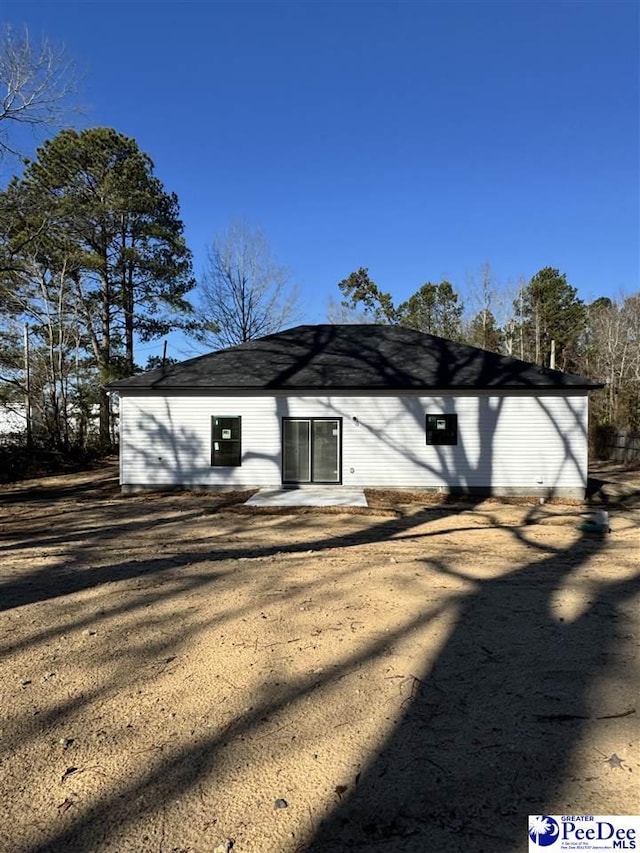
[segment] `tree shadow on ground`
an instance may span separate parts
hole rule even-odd
[[[419,514],[403,518],[377,519],[364,530],[357,533],[325,535],[296,544],[236,546],[214,541],[214,548],[210,538],[181,547],[179,556],[171,553],[151,559],[145,554],[141,557],[129,555],[127,559],[108,561],[103,566],[91,561],[91,556],[99,547],[102,558],[109,543],[117,545],[119,537],[130,533],[155,531],[160,548],[171,546],[171,525],[184,524],[196,518],[226,509],[246,499],[247,493],[224,493],[195,499],[188,503],[172,503],[170,496],[166,501],[155,495],[153,505],[146,501],[133,505],[119,504],[111,514],[93,512],[77,530],[69,531],[69,521],[61,532],[37,536],[37,545],[43,548],[68,545],[68,550],[56,566],[46,565],[0,581],[0,611],[59,597],[111,583],[122,583],[138,577],[160,574],[181,565],[193,565],[204,562],[273,557],[279,554],[302,553],[312,550],[320,552],[340,547],[355,547],[362,544],[381,542],[400,533],[410,531],[424,522],[424,516]],[[29,551],[35,541],[26,540],[0,547],[0,550]],[[238,527],[246,526],[246,515],[238,516]],[[158,505],[167,511],[158,516]],[[260,507],[250,515],[261,516]],[[177,507],[180,515],[174,515]]]
[[[526,849],[527,815],[544,813],[559,796],[571,777],[572,753],[584,730],[600,714],[592,686],[604,675],[625,678],[625,673],[615,654],[625,617],[621,609],[640,589],[640,576],[598,589],[584,611],[571,623],[554,614],[553,599],[564,582],[602,548],[602,542],[583,535],[569,551],[551,554],[501,578],[473,581],[475,588],[460,606],[456,626],[432,669],[415,675],[415,691],[402,719],[346,797],[320,826],[312,842],[304,848],[309,853],[346,850],[389,851],[460,851],[506,853]],[[568,795],[565,810],[578,813],[584,809],[598,812],[597,800],[576,804]],[[633,709],[612,707],[611,713],[626,713]],[[445,565],[440,566],[444,576],[451,574]]]
[[[319,553],[342,547],[352,548],[406,536],[428,537],[442,533],[412,532],[426,521],[443,516],[454,517],[477,506],[479,500],[470,498],[445,507],[425,507],[423,511],[385,518],[374,517],[369,525],[356,533],[332,532],[293,544],[283,543],[243,546],[212,540],[210,536],[181,545],[179,554],[173,554],[172,542],[178,527],[202,517],[234,509],[238,511],[237,529],[245,528],[247,516],[281,516],[283,520],[296,512],[286,508],[245,507],[244,502],[253,491],[213,493],[201,496],[154,495],[152,499],[118,500],[111,506],[101,508],[99,501],[74,508],[75,523],[70,521],[64,500],[80,498],[88,492],[87,484],[80,483],[75,490],[70,486],[56,499],[52,499],[46,516],[40,522],[30,521],[30,535],[20,539],[8,530],[0,536],[10,540],[7,545],[0,545],[0,552],[17,557],[23,552],[31,553],[33,544],[47,552],[61,547],[60,559],[53,566],[49,561],[40,568],[33,568],[0,580],[0,611],[61,597],[107,584],[122,583],[140,577],[160,575],[177,567],[249,558],[269,558],[284,554],[304,553],[310,550]],[[167,549],[167,554],[149,558],[147,547],[140,554],[128,552],[125,559],[103,560],[106,553],[120,554],[118,546],[123,536],[154,533],[158,549]],[[56,517],[58,500],[63,527],[50,531],[51,520]],[[323,511],[313,507],[309,517]],[[24,521],[21,515],[16,523],[19,527]],[[460,530],[459,524],[449,532]]]
[[[508,853],[525,848],[527,813],[542,813],[570,777],[572,752],[597,710],[591,694],[592,684],[606,671],[625,677],[615,653],[626,602],[640,587],[639,576],[595,589],[585,610],[569,623],[556,616],[553,601],[560,587],[602,550],[606,541],[581,534],[568,549],[556,551],[532,541],[529,560],[509,573],[489,580],[452,568],[445,559],[424,558],[424,569],[437,570],[444,581],[465,581],[470,591],[458,598],[456,624],[433,665],[412,674],[414,690],[386,743],[345,790],[346,795],[300,850],[319,851],[365,850],[371,853],[469,850],[473,853]],[[298,706],[316,691],[337,682],[365,663],[380,658],[394,642],[405,641],[436,618],[442,610],[427,609],[417,617],[342,660],[327,673],[309,673],[268,689],[223,729],[159,756],[145,772],[76,815],[71,822],[31,852],[96,849],[109,838],[111,826],[121,829],[194,790],[203,779],[221,772],[227,748],[259,733],[265,721],[289,705]],[[345,544],[359,545],[389,536],[388,521],[360,538],[352,533]],[[526,543],[526,527],[513,532]],[[207,576],[202,586],[203,593],[215,578]],[[181,643],[189,640],[189,632],[181,628]]]
[[[120,494],[117,465],[111,463],[103,466],[93,472],[84,472],[77,477],[72,477],[70,482],[61,483],[62,475],[55,477],[53,484],[50,477],[45,477],[38,481],[29,480],[25,483],[18,483],[7,486],[0,492],[0,506],[7,506],[20,502],[53,502],[67,498],[77,500],[87,500],[101,498],[116,498]]]
[[[605,508],[622,510],[640,507],[640,488],[636,488],[631,485],[617,484],[615,476],[611,477],[607,472],[598,470],[588,477],[585,497],[590,503],[600,505]]]
[[[607,546],[607,540],[576,534],[568,548],[554,551],[541,537],[528,537],[535,511],[508,534],[527,549],[527,558],[510,573],[489,580],[474,576],[472,553],[467,573],[442,556],[434,557],[428,542],[455,533],[456,524],[441,530],[417,529],[426,522],[425,514],[373,523],[360,531],[311,537],[275,548],[259,542],[249,545],[235,541],[178,543],[180,558],[109,561],[95,571],[80,545],[72,547],[69,566],[80,578],[67,592],[139,577],[144,587],[125,604],[120,616],[132,615],[142,637],[148,618],[150,602],[177,603],[183,590],[224,596],[224,578],[215,565],[227,560],[262,559],[411,538],[425,543],[424,571],[436,569],[444,581],[463,582],[469,589],[455,600],[456,623],[435,661],[412,673],[414,688],[389,738],[342,794],[342,800],[301,849],[312,851],[359,849],[369,851],[469,851],[476,853],[509,853],[524,848],[527,813],[542,813],[571,777],[572,752],[600,710],[592,696],[593,686],[604,673],[623,679],[626,674],[615,654],[625,620],[625,605],[640,586],[639,577],[594,588],[582,613],[563,622],[553,606],[559,590]],[[66,826],[56,829],[29,853],[97,849],[107,846],[111,835],[194,790],[203,779],[217,775],[229,747],[261,732],[264,721],[290,705],[303,712],[302,702],[367,663],[380,659],[394,642],[407,641],[421,628],[438,618],[441,611],[427,606],[423,613],[344,658],[329,671],[290,678],[277,688],[266,683],[251,705],[223,728],[161,754],[125,785],[104,793],[96,804],[73,812]],[[153,658],[194,641],[204,626],[187,621],[178,606],[162,621],[167,637],[165,646],[135,644],[123,629],[117,645],[138,674]],[[131,688],[129,672],[115,670],[112,681],[93,694],[77,697],[51,710],[51,725],[112,691]],[[40,602],[60,594],[60,576],[48,587],[39,573],[23,601]],[[245,615],[259,611],[274,578],[264,571],[261,595],[243,605]],[[75,612],[65,632],[85,624],[85,613]],[[199,577],[194,570],[200,562],[214,564]],[[317,577],[318,588],[326,584],[332,569]],[[238,615],[226,608],[220,618],[227,621]],[[242,583],[229,573],[228,583]]]

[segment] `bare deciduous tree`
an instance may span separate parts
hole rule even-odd
[[[11,143],[8,125],[17,124],[33,128],[42,127],[47,129],[59,127],[70,114],[72,97],[76,94],[78,77],[75,63],[69,59],[64,48],[54,45],[44,37],[37,46],[33,44],[26,28],[19,34],[10,25],[6,25],[0,36],[0,156],[9,153],[19,155],[18,147]]]
[[[208,262],[200,287],[200,310],[204,320],[199,337],[206,344],[217,348],[231,346],[277,332],[296,319],[299,312],[297,289],[290,286],[290,271],[275,261],[262,230],[258,227],[253,228],[244,223],[234,223],[226,231],[215,238],[208,256]]]
[[[371,323],[371,317],[364,312],[347,306],[330,296],[327,303],[327,322],[333,324],[345,324],[349,325],[366,324]]]
[[[595,417],[599,422],[638,429],[640,425],[640,293],[629,296],[622,295],[616,302],[606,297],[596,300],[588,309],[588,324],[585,345],[585,372],[606,384],[603,394],[596,396],[594,408]]]

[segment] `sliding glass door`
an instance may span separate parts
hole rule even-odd
[[[283,483],[288,484],[317,483],[341,483],[341,420],[322,418],[283,418]]]
[[[309,420],[283,419],[283,483],[298,483],[311,482],[311,429]]]

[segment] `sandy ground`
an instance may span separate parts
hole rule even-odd
[[[638,733],[638,620],[639,566],[640,475],[602,468],[594,499],[608,502],[612,534],[602,537],[581,529],[584,506],[401,503],[402,496],[380,495],[380,507],[367,511],[249,512],[230,496],[170,495],[120,497],[113,467],[95,472],[28,482],[0,489],[0,850],[5,851],[153,851],[157,853],[292,853],[296,851],[458,851],[510,853],[527,850],[527,814],[629,814],[640,803]]]

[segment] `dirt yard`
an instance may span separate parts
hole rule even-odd
[[[593,499],[609,504],[611,533],[603,537],[580,528],[588,518],[586,506],[398,503],[403,496],[381,495],[378,508],[360,512],[251,513],[233,498],[185,494],[120,496],[113,467],[97,471],[6,486],[0,492],[0,849],[9,853],[60,851],[184,853],[280,853],[363,850],[367,853],[518,853],[526,850],[528,814],[631,814],[640,802],[638,736],[638,668],[640,475],[602,468]]]

